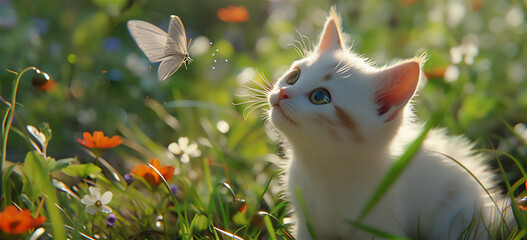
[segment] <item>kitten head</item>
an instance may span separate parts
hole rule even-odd
[[[320,142],[333,143],[348,143],[352,142],[354,146],[363,146],[369,143],[377,144],[391,140],[403,120],[403,110],[415,92],[419,81],[421,65],[425,57],[410,59],[388,67],[380,68],[375,67],[371,63],[348,50],[342,37],[339,18],[333,8],[318,42],[316,49],[304,58],[293,63],[290,68],[276,83],[268,96],[268,100],[271,107],[269,114],[270,122],[288,139],[291,144],[300,143],[311,143],[315,146]]]

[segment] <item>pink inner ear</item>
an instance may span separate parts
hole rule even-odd
[[[386,70],[380,74],[381,81],[385,81],[380,85],[382,86],[376,93],[377,101],[380,105],[378,111],[379,115],[386,114],[394,105],[402,108],[406,102],[410,100],[416,89],[419,80],[420,70],[420,63],[415,61],[403,63]],[[396,114],[401,109],[397,109],[394,114]],[[390,116],[389,120],[393,119],[394,116]]]
[[[342,45],[339,32],[337,23],[338,19],[335,18],[337,17],[332,17],[326,24],[323,35],[318,47],[318,50],[322,52],[330,50],[336,50],[343,47],[342,46]]]

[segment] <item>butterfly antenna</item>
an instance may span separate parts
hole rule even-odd
[[[192,49],[193,45],[192,39],[189,39],[188,47],[189,46],[187,50],[187,51],[191,51],[189,50]]]
[[[192,39],[189,39],[188,47],[187,52],[185,55],[184,61],[183,62],[186,70],[187,68],[187,62],[190,63],[194,60],[190,57],[190,56],[188,52],[189,51],[192,49],[193,45]]]

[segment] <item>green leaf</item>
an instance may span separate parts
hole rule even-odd
[[[60,170],[72,164],[72,163],[77,161],[77,159],[75,158],[64,158],[66,159],[61,159],[56,161],[52,164],[48,164],[49,167],[51,172],[53,171]]]
[[[92,163],[87,163],[89,164],[81,164],[71,165],[66,167],[62,169],[63,170],[61,171],[70,176],[77,177],[85,178],[88,177],[95,178],[102,171],[99,167]]]
[[[2,201],[8,203],[12,201],[11,189],[8,189],[8,187],[11,175],[13,173],[14,169],[17,165],[18,164],[13,164],[5,168],[4,172],[3,172],[1,177],[2,179],[2,185],[3,183],[2,189],[4,189],[4,197],[6,201]],[[0,205],[0,207],[5,208],[5,206]]]
[[[48,123],[46,122],[44,122],[39,125],[39,129],[42,134],[44,134],[47,140],[46,145],[52,138],[52,132],[50,127]]]
[[[26,127],[30,134],[39,142],[41,147],[43,152],[47,145],[47,140],[46,136],[42,133],[35,127],[31,125],[27,125],[27,127]]]
[[[24,182],[24,189],[27,185],[31,185],[33,196],[29,196],[33,202],[36,200],[35,196],[40,196],[41,193],[47,196],[45,203],[47,215],[49,222],[53,223],[52,227],[54,239],[66,239],[66,236],[63,219],[57,207],[58,201],[55,189],[49,177],[49,170],[47,167],[47,157],[35,151],[32,151],[27,154],[24,165],[24,171],[26,175],[26,179],[30,179],[31,183]]]
[[[43,164],[37,156],[41,154],[36,151],[30,151],[26,156],[23,169],[25,175],[23,188],[23,192],[27,194],[31,199],[35,199],[35,197],[42,195],[42,184],[37,177],[37,173],[40,171],[46,172],[46,169],[40,169],[41,166],[47,166],[47,163]]]

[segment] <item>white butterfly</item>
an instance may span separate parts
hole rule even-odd
[[[156,26],[147,22],[139,20],[131,20],[127,23],[129,31],[139,47],[145,54],[151,63],[159,62],[161,61],[158,71],[158,77],[160,81],[163,81],[178,70],[183,63],[185,66],[192,61],[188,53],[185,29],[179,17],[175,15],[171,15],[171,19],[169,25],[168,34]]]

